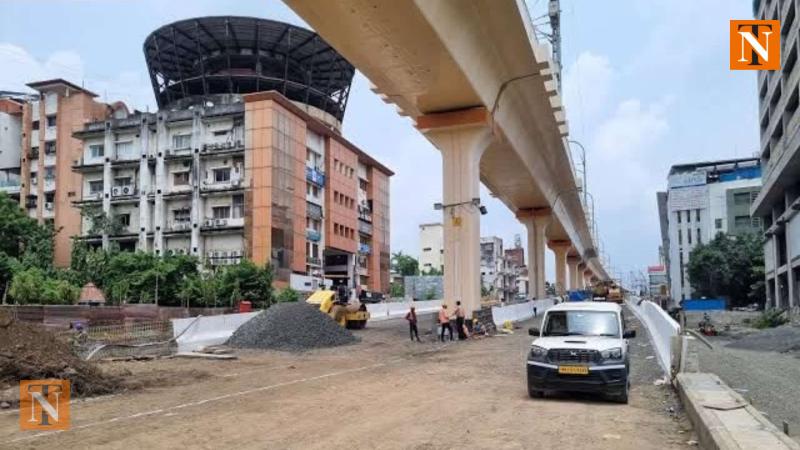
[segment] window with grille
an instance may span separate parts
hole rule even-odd
[[[103,190],[104,184],[103,180],[94,180],[89,182],[89,190],[90,194],[94,194],[101,193]]]
[[[177,135],[173,135],[173,149],[186,149],[191,148],[191,134],[179,134]]]
[[[216,219],[226,219],[230,218],[230,214],[231,208],[230,206],[218,206],[212,208],[213,218]]]
[[[173,175],[173,184],[176,186],[181,186],[188,185],[189,183],[189,173],[190,172],[187,171],[183,172],[175,172]]]
[[[231,177],[231,172],[230,168],[225,167],[227,168],[213,169],[214,182],[219,183],[226,182],[230,181]]]
[[[89,151],[91,158],[100,158],[104,157],[104,145],[102,144],[94,144],[89,146]]]

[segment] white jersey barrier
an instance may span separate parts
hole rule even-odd
[[[423,313],[436,312],[441,306],[441,300],[431,300],[430,301],[400,302],[367,304],[367,309],[370,314],[370,320],[385,320],[393,318],[404,318],[413,303],[417,314]]]
[[[254,312],[209,316],[201,316],[192,318],[172,319],[173,333],[177,343],[179,352],[191,352],[206,346],[222,344],[228,340],[235,330],[260,312]]]
[[[534,300],[523,303],[516,304],[498,307],[492,307],[492,314],[495,325],[500,326],[507,320],[514,322],[528,320],[534,316],[534,307],[537,315],[542,314],[552,306],[554,305],[554,299],[548,298],[549,299]]]
[[[680,325],[665,312],[661,307],[650,301],[642,301],[637,297],[631,296],[626,302],[627,304],[637,317],[647,328],[660,365],[666,374],[669,374],[671,370],[671,351],[672,337],[680,334]]]

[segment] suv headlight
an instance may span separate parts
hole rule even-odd
[[[617,348],[613,348],[601,351],[601,357],[604,361],[615,360],[622,360],[622,348],[618,347]]]
[[[542,360],[546,357],[547,353],[547,349],[544,348],[539,346],[533,345],[532,344],[531,349],[529,354],[529,358],[533,360]]]

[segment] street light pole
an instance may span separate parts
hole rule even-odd
[[[584,204],[587,205],[587,197],[586,193],[588,192],[587,180],[586,163],[586,152],[584,146],[579,142],[575,140],[568,140],[567,142],[570,144],[575,144],[580,148],[582,156],[581,160],[583,181],[583,185],[582,187],[584,195]]]

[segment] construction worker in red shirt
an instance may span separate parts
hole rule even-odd
[[[411,306],[409,311],[405,317],[409,324],[409,328],[410,338],[413,343],[416,336],[416,342],[421,342],[418,332],[417,322],[417,318],[414,306]]]

